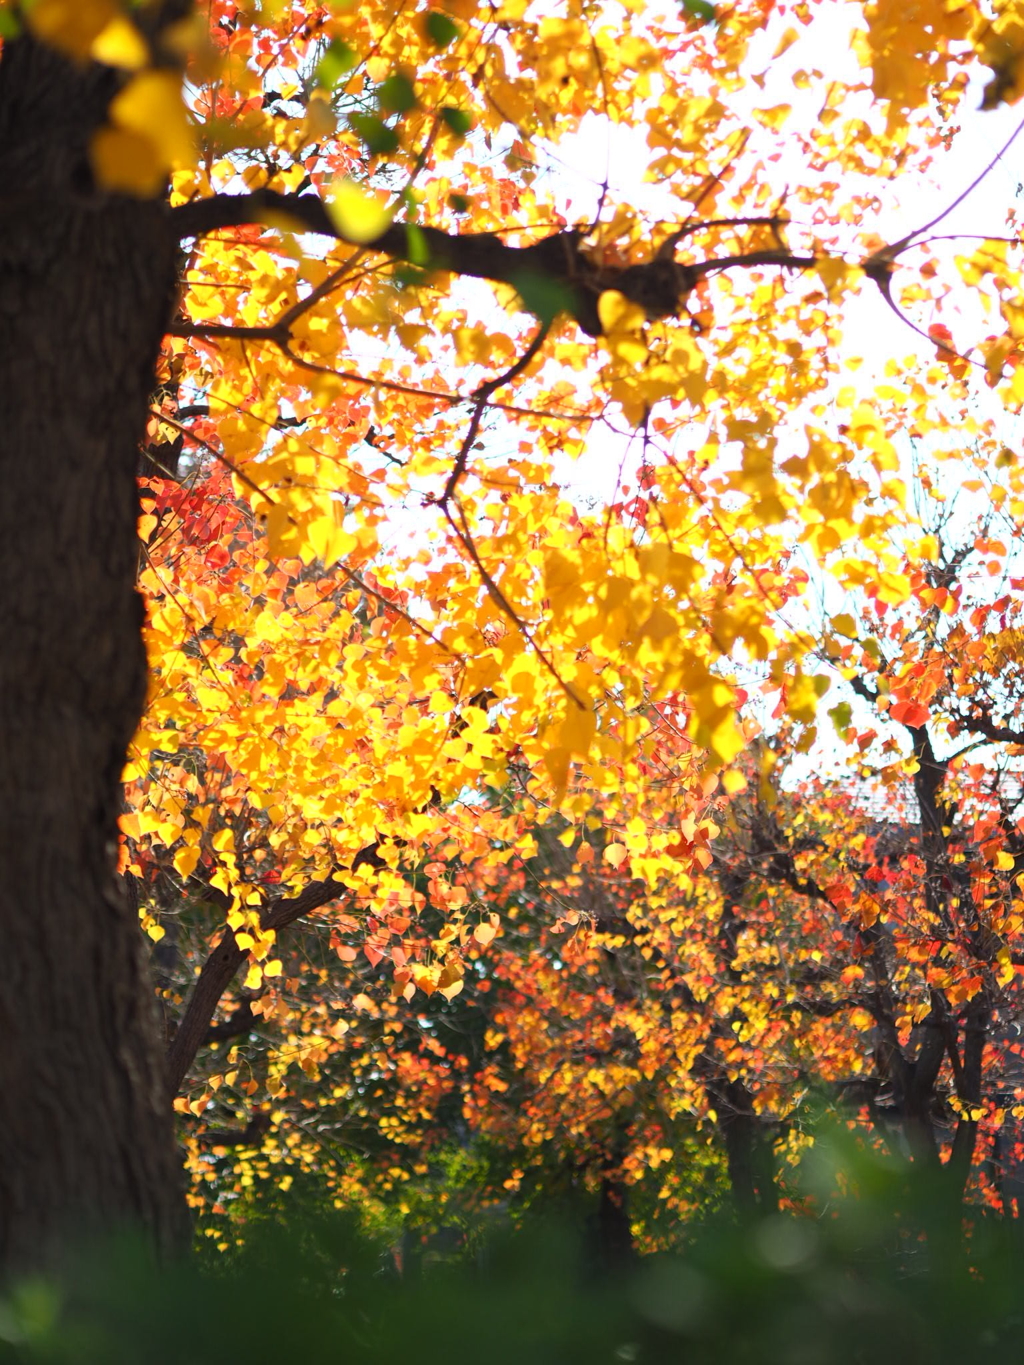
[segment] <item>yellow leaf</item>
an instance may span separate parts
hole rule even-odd
[[[754,110],[753,117],[763,126],[772,130],[777,130],[787,119],[792,111],[792,107],[787,104],[780,104],[769,108]]]
[[[616,290],[605,290],[598,298],[598,313],[603,332],[607,336],[636,333],[641,330],[646,320],[643,308],[627,299],[625,295]]]
[[[994,864],[997,870],[1004,871],[1008,871],[1013,869],[1015,862],[1013,855],[1005,850],[999,850],[996,854]]]
[[[417,964],[412,967],[412,975],[416,986],[428,996],[437,990],[440,973],[440,969],[437,965],[430,966],[422,964]]]
[[[790,27],[785,30],[774,51],[773,56],[773,60],[781,57],[794,43],[798,41],[799,36],[798,31],[794,28]]]
[[[1013,982],[1016,975],[1009,948],[1005,946],[997,954],[998,969],[997,974],[997,979],[1001,985],[1007,985]]]
[[[481,328],[464,326],[454,329],[454,337],[457,359],[461,364],[472,363],[478,363],[488,358],[488,334]]]
[[[370,243],[381,236],[391,224],[394,212],[385,206],[376,195],[367,191],[347,176],[335,179],[328,202],[328,211],[340,234],[346,240],[357,245]]]
[[[594,737],[596,726],[596,717],[594,711],[588,706],[579,706],[570,701],[561,726],[560,735],[561,746],[571,753],[587,755]]]
[[[277,959],[273,959],[265,963],[262,968],[264,977],[276,977],[282,974],[283,968],[281,960]]]
[[[115,15],[93,42],[90,53],[93,59],[104,64],[128,70],[138,70],[145,66],[149,59],[148,46],[136,27],[123,15]]]
[[[143,135],[119,128],[105,127],[96,132],[90,147],[90,158],[97,181],[107,189],[146,198],[155,196],[161,192],[165,178],[165,171],[153,142]]]
[[[244,985],[245,989],[252,990],[258,989],[262,984],[263,976],[263,969],[257,964],[251,964],[244,981]]]
[[[358,546],[357,538],[336,523],[333,513],[314,518],[306,528],[306,536],[314,554],[326,567],[330,567],[339,560],[352,553]]]
[[[554,746],[545,750],[543,756],[543,762],[551,777],[557,792],[564,793],[567,785],[570,757],[569,749],[559,746]]]
[[[717,762],[724,765],[732,762],[745,746],[746,741],[736,722],[734,714],[730,711],[722,716],[711,730],[708,742],[708,748]]]
[[[797,720],[809,723],[814,720],[818,698],[826,688],[821,685],[827,686],[827,679],[800,674],[786,684],[786,707],[788,714]]]
[[[130,812],[118,816],[118,825],[121,831],[128,837],[137,840],[141,837],[142,832],[138,813]]]
[[[620,867],[627,857],[627,849],[622,844],[614,843],[609,845],[604,849],[603,856],[604,860],[611,866],[616,869]]]
[[[822,256],[816,263],[816,270],[824,285],[829,296],[833,297],[837,291],[847,286],[856,275],[858,267],[852,266],[838,257],[832,256]]]
[[[726,794],[732,795],[744,791],[748,785],[746,777],[739,771],[730,769],[722,774],[722,785]]]
[[[71,56],[84,60],[89,56],[93,43],[117,14],[116,0],[37,0],[26,15],[28,26],[37,37]]]
[[[176,852],[173,859],[175,869],[184,880],[190,877],[199,861],[200,851],[199,846],[186,846]]]
[[[134,77],[114,99],[110,107],[111,122],[117,127],[147,137],[156,149],[166,169],[176,165],[195,165],[195,154],[192,133],[183,99],[180,80],[167,71],[147,70]]]
[[[674,131],[678,144],[685,149],[695,150],[706,146],[709,133],[718,123],[725,112],[723,106],[716,100],[707,96],[690,97],[680,106],[678,124]]]

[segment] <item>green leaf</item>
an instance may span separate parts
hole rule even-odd
[[[397,284],[402,287],[414,287],[424,285],[427,280],[427,274],[418,266],[411,264],[400,264],[395,269],[392,277]]]
[[[472,119],[466,111],[452,106],[446,106],[441,111],[441,118],[450,130],[458,137],[465,137],[472,127]]]
[[[350,45],[339,39],[333,39],[316,69],[316,81],[322,87],[333,88],[341,79],[346,74],[355,67],[357,60],[357,53]]]
[[[406,75],[400,72],[395,72],[382,83],[377,92],[378,105],[388,113],[403,114],[415,108],[418,102],[412,82]]]
[[[471,206],[471,202],[466,196],[453,192],[448,195],[447,201],[448,205],[454,212],[462,214],[470,212]]]
[[[422,267],[428,264],[430,257],[430,252],[426,237],[422,230],[413,223],[407,223],[406,227],[408,260],[411,265]]]
[[[382,155],[392,152],[398,148],[399,140],[396,132],[374,116],[358,112],[349,115],[349,124],[363,141],[371,155]]]
[[[525,272],[513,281],[515,287],[527,309],[544,322],[550,322],[561,312],[571,311],[572,301],[572,291],[563,283],[537,273]]]
[[[838,735],[842,738],[850,726],[852,719],[852,706],[845,701],[828,710],[828,714],[832,721]]]
[[[459,31],[456,25],[448,16],[436,11],[431,11],[427,16],[425,22],[425,32],[429,39],[439,48],[444,49],[459,37]]]
[[[716,11],[714,5],[705,0],[681,0],[681,7],[686,15],[702,25],[716,20]]]

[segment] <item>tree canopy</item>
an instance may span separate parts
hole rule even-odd
[[[138,281],[153,272],[144,332],[123,363],[144,366],[149,409],[125,398],[117,496],[140,498],[136,542],[124,512],[115,534],[123,608],[130,566],[146,604],[149,697],[128,753],[119,816],[111,767],[139,715],[127,692],[95,769],[100,816],[82,837],[101,864],[118,818],[121,876],[152,943],[169,1076],[198,1184],[224,1185],[208,1153],[230,1110],[243,1143],[329,1165],[338,1109],[394,1185],[423,1163],[394,1156],[405,1135],[442,1146],[466,1123],[505,1152],[496,1188],[516,1191],[537,1152],[584,1167],[612,1205],[685,1150],[693,1173],[710,1124],[740,1202],[778,1201],[778,1165],[800,1146],[802,1100],[822,1085],[889,1142],[948,1167],[957,1191],[1004,1198],[981,1167],[1016,1131],[1021,839],[1020,541],[1024,487],[1011,424],[1024,403],[1019,224],[1001,177],[1020,128],[1002,117],[1024,91],[1024,14],[1016,4],[642,3],[343,3],[23,0],[1,6],[0,110],[10,127],[11,216],[96,223],[94,255],[75,269],[97,289],[25,355],[46,381],[31,397],[72,427],[82,404],[118,408],[102,346],[59,349],[83,315],[102,333],[107,294],[142,318]],[[685,1208],[693,1182],[677,1162],[657,1198]],[[56,511],[31,562],[62,563]],[[476,1011],[471,1041],[441,1036],[461,1010]],[[96,567],[110,554],[97,521],[82,553]],[[111,667],[99,652],[80,669],[101,690]],[[978,105],[1001,132],[982,158]],[[84,985],[104,1017],[102,972]]]

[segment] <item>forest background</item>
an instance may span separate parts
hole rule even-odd
[[[132,1224],[168,1253],[195,1230],[229,1258],[260,1221],[313,1205],[351,1210],[407,1264],[472,1241],[481,1227],[559,1208],[606,1268],[681,1245],[707,1213],[823,1216],[848,1177],[805,1178],[820,1123],[929,1181],[929,1200],[952,1220],[1017,1219],[1024,1175],[1022,707],[1019,231],[1014,197],[1001,207],[992,180],[1016,166],[1024,10],[971,3],[652,5],[322,5],[37,0],[1,7],[0,125],[4,130],[2,421],[6,498],[0,881],[5,1022],[0,1237],[7,1272],[53,1264],[69,1231]],[[1001,149],[952,186],[946,177],[967,100],[1006,125]],[[605,179],[580,193],[576,160],[608,146]],[[144,599],[149,691],[142,711],[138,594]],[[935,212],[913,213],[926,178],[940,186]]]

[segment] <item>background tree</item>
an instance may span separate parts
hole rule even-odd
[[[808,730],[787,722],[751,746],[743,771],[713,778],[685,734],[685,703],[649,707],[633,782],[615,783],[612,805],[581,778],[572,798],[590,803],[580,824],[535,810],[528,825],[507,819],[523,802],[514,785],[490,796],[519,852],[496,863],[493,848],[450,865],[481,920],[469,941],[468,993],[406,1009],[401,979],[389,993],[376,954],[361,955],[358,921],[350,918],[342,957],[365,963],[353,978],[324,969],[312,978],[342,1016],[340,1043],[317,1032],[324,1002],[294,973],[286,1053],[310,1067],[311,1084],[278,1064],[271,1093],[280,1113],[261,1137],[264,1179],[280,1168],[326,1169],[316,1141],[289,1146],[292,1115],[338,1144],[349,1183],[330,1177],[332,1191],[416,1207],[429,1190],[436,1220],[461,1216],[428,1177],[462,1152],[466,1207],[579,1199],[607,1256],[633,1230],[646,1246],[671,1243],[695,1208],[718,1197],[721,1170],[741,1211],[766,1211],[794,1198],[788,1174],[823,1103],[841,1117],[859,1116],[866,1138],[935,1171],[950,1207],[965,1198],[1012,1211],[1020,1180],[1019,916],[1016,903],[1019,784],[1016,608],[999,580],[1014,578],[1017,511],[991,511],[1008,500],[988,489],[980,518],[930,498],[922,467],[918,500],[930,534],[928,555],[867,575],[862,609],[825,619],[820,656],[852,690],[830,712],[838,733],[827,749],[831,778],[798,777]],[[253,1166],[228,1152],[232,1170],[212,1181],[211,1201]],[[910,589],[895,613],[879,597],[899,571]],[[854,720],[854,708],[877,710],[880,695],[892,719]],[[428,895],[418,917],[421,928],[440,921]],[[363,1160],[369,1144],[380,1158],[377,1176]],[[214,1110],[206,1144],[225,1126]],[[214,1091],[205,1088],[195,1113],[201,1119]]]

